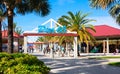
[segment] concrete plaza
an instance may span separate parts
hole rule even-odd
[[[45,56],[41,53],[32,53],[32,55],[34,55],[38,57],[38,59],[39,59],[45,62],[45,64],[51,68],[51,70],[49,74],[120,74],[120,67],[116,67],[107,65],[109,62],[118,61],[120,61],[120,59],[112,59],[106,60],[94,59],[90,59],[87,57],[79,57],[75,59],[72,57],[67,57],[53,58],[53,59],[48,56]]]

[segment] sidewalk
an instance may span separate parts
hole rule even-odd
[[[115,67],[107,65],[107,63],[113,61],[111,60],[95,59],[89,59],[87,55],[86,57],[84,56],[76,58],[72,57],[64,57],[54,58],[50,58],[48,55],[44,56],[43,53],[33,53],[31,54],[37,56],[37,58],[43,61],[44,61],[44,62],[47,66],[51,68],[51,70],[49,74],[120,74],[120,69],[119,67]],[[120,61],[120,59],[118,60],[117,61],[119,61]],[[88,56],[91,57],[91,56],[92,55]],[[117,60],[114,60],[114,62],[115,61]]]

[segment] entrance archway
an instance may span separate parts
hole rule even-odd
[[[31,36],[73,36],[74,38],[73,45],[74,43],[74,58],[77,58],[78,57],[77,52],[78,52],[77,47],[77,38],[78,34],[77,36],[76,32],[70,32],[69,30],[65,30],[65,27],[64,27],[52,19],[49,20],[42,24],[44,25],[50,22],[50,25],[51,29],[47,28],[46,28],[43,26],[38,27],[38,29],[37,28],[34,30],[38,30],[38,32],[39,33],[35,33],[29,32],[28,34],[28,32],[23,34],[24,36],[24,53],[27,53],[27,44],[28,38],[26,37]],[[54,23],[61,27],[57,28],[57,29],[56,31],[56,27],[54,32],[53,33],[54,28],[53,30],[52,24]],[[51,49],[51,55],[53,59],[53,53],[52,55],[53,51]],[[60,29],[59,31],[58,29],[59,29]],[[62,30],[61,32],[61,28]],[[41,31],[41,29],[42,29],[42,30]]]

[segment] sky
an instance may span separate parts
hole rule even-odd
[[[105,24],[113,27],[120,28],[116,22],[115,24],[115,20],[109,15],[108,10],[97,9],[90,7],[90,5],[89,0],[48,0],[50,4],[50,12],[47,16],[43,17],[40,16],[36,14],[32,13],[24,15],[21,15],[17,14],[14,19],[14,22],[18,24],[16,25],[20,27],[24,30],[22,31],[30,31],[37,27],[43,23],[51,18],[57,21],[57,19],[63,15],[67,15],[67,12],[70,11],[74,13],[79,12],[77,11],[82,11],[84,13],[90,13],[90,16],[89,14],[88,18],[96,20],[96,22],[90,22],[94,25],[103,25]]]

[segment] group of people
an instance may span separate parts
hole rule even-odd
[[[54,54],[58,53],[59,54],[63,57],[65,56],[66,52],[66,47],[61,45],[62,46],[58,45],[55,47],[53,46],[51,49],[48,44],[46,47],[45,46],[43,50],[44,56],[47,52],[49,54],[51,51],[52,49],[53,53]],[[69,50],[73,49],[69,47],[68,50]]]

